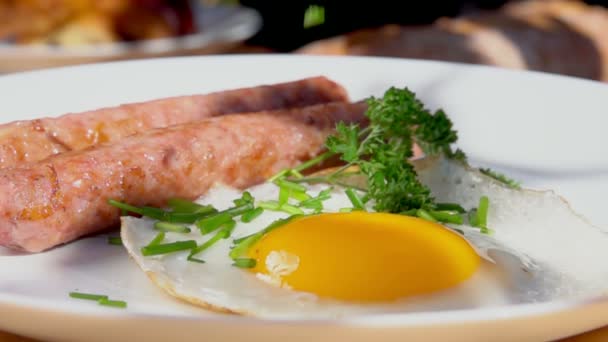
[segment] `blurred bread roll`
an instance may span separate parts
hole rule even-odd
[[[457,18],[443,18],[428,26],[407,26],[389,25],[373,29],[367,29],[312,43],[299,49],[297,53],[308,54],[385,56],[437,60],[492,65],[510,68],[534,70],[606,81],[608,77],[608,10],[601,7],[587,5],[583,2],[563,0],[533,0],[510,3],[497,12],[481,12]]]

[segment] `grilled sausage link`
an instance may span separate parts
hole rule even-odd
[[[100,143],[116,141],[125,137],[151,129],[190,122],[209,117],[242,112],[254,112],[312,105],[330,102],[347,100],[346,92],[341,86],[324,77],[315,77],[292,82],[217,92],[204,95],[182,96],[120,106],[73,114],[68,114],[55,118],[47,118],[24,121],[18,121],[0,125],[0,168],[15,166],[21,163],[38,161],[55,154],[82,149]]]
[[[31,252],[38,252],[75,239],[81,236],[115,226],[119,220],[119,210],[107,204],[108,199],[115,199],[137,205],[163,206],[169,198],[177,197],[193,199],[203,194],[216,182],[243,188],[262,181],[280,169],[292,166],[312,157],[322,151],[326,137],[333,132],[337,122],[365,123],[365,103],[333,103],[295,109],[223,116],[156,130],[123,139],[111,144],[102,144],[89,149],[60,154],[42,161],[0,171],[0,245]]]

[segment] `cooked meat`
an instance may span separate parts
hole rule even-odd
[[[119,220],[120,210],[107,204],[108,198],[139,205],[163,206],[169,198],[177,197],[193,199],[205,193],[213,184],[218,182],[237,187],[244,188],[261,181],[283,168],[292,166],[310,158],[322,151],[325,138],[332,133],[337,121],[365,123],[365,103],[348,104],[340,102],[295,109],[223,116],[152,131],[88,149],[60,154],[42,161],[0,171],[0,245],[31,252],[38,252],[75,239],[83,235],[115,226]]]
[[[125,137],[155,128],[190,122],[213,116],[243,112],[252,112],[313,105],[322,103],[347,100],[346,92],[341,86],[323,77],[316,77],[293,82],[224,91],[209,94],[175,97],[102,109],[74,114],[68,114],[55,118],[46,118],[27,121],[19,121],[0,125],[0,168],[15,166],[21,163],[38,161],[54,154],[83,149],[99,143],[116,141]]]

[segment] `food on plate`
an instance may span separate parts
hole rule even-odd
[[[169,198],[178,197],[193,199],[206,192],[209,187],[217,182],[240,188],[249,186],[262,181],[274,172],[315,156],[321,151],[325,138],[332,132],[337,122],[364,123],[365,103],[352,103],[336,102],[308,107],[223,116],[154,130],[121,139],[110,144],[100,144],[93,148],[63,153],[41,161],[0,170],[0,188],[3,195],[0,199],[0,245],[31,252],[38,252],[75,239],[84,235],[112,227],[119,222],[120,211],[107,203],[109,198],[140,205],[164,205]]]
[[[59,117],[13,122],[0,125],[0,168],[41,160],[54,154],[83,149],[99,143],[112,142],[131,135],[144,132],[151,129],[190,122],[213,116],[244,112],[251,112],[312,105],[329,102],[347,101],[346,91],[341,86],[324,77],[313,77],[297,81],[224,91],[201,95],[181,96],[94,110],[81,113],[63,115]]]
[[[491,65],[516,69],[535,70],[599,80],[608,81],[608,45],[604,35],[608,28],[608,10],[600,6],[592,6],[581,1],[559,0],[511,1],[499,11],[477,12],[455,18],[441,18],[432,25],[420,26],[406,26],[388,25],[377,28],[364,29],[344,35],[313,42],[301,48],[298,52],[307,54],[384,56],[438,60]]]
[[[123,216],[121,238],[130,255],[154,283],[171,295],[206,308],[267,318],[332,318],[358,314],[476,308],[589,296],[604,292],[608,268],[593,261],[607,256],[608,236],[575,213],[562,198],[552,192],[522,189],[516,182],[493,171],[470,167],[464,153],[451,147],[458,137],[444,111],[429,112],[408,89],[390,88],[381,99],[369,98],[366,113],[368,125],[338,123],[334,134],[327,137],[325,144],[327,151],[299,165],[281,170],[262,183],[244,190],[218,183],[195,203],[176,198],[169,200],[165,209],[134,206],[120,201],[111,202],[116,207],[146,216],[142,218]],[[311,174],[302,174],[326,160],[337,157],[343,161],[343,165]],[[426,156],[410,162],[413,144],[418,144]],[[191,214],[196,219],[184,223],[168,218]]]
[[[0,4],[0,39],[7,39],[18,44],[46,44],[64,46],[75,46],[170,37],[179,36],[196,32],[195,20],[189,1],[137,0],[106,0],[102,1],[84,0],[2,0]]]

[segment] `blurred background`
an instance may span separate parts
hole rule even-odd
[[[98,61],[168,56],[246,53],[273,53],[386,56],[450,61],[543,71],[604,81],[608,78],[608,37],[608,0],[542,0],[396,1],[380,0],[370,1],[239,0],[0,0],[0,73]]]

